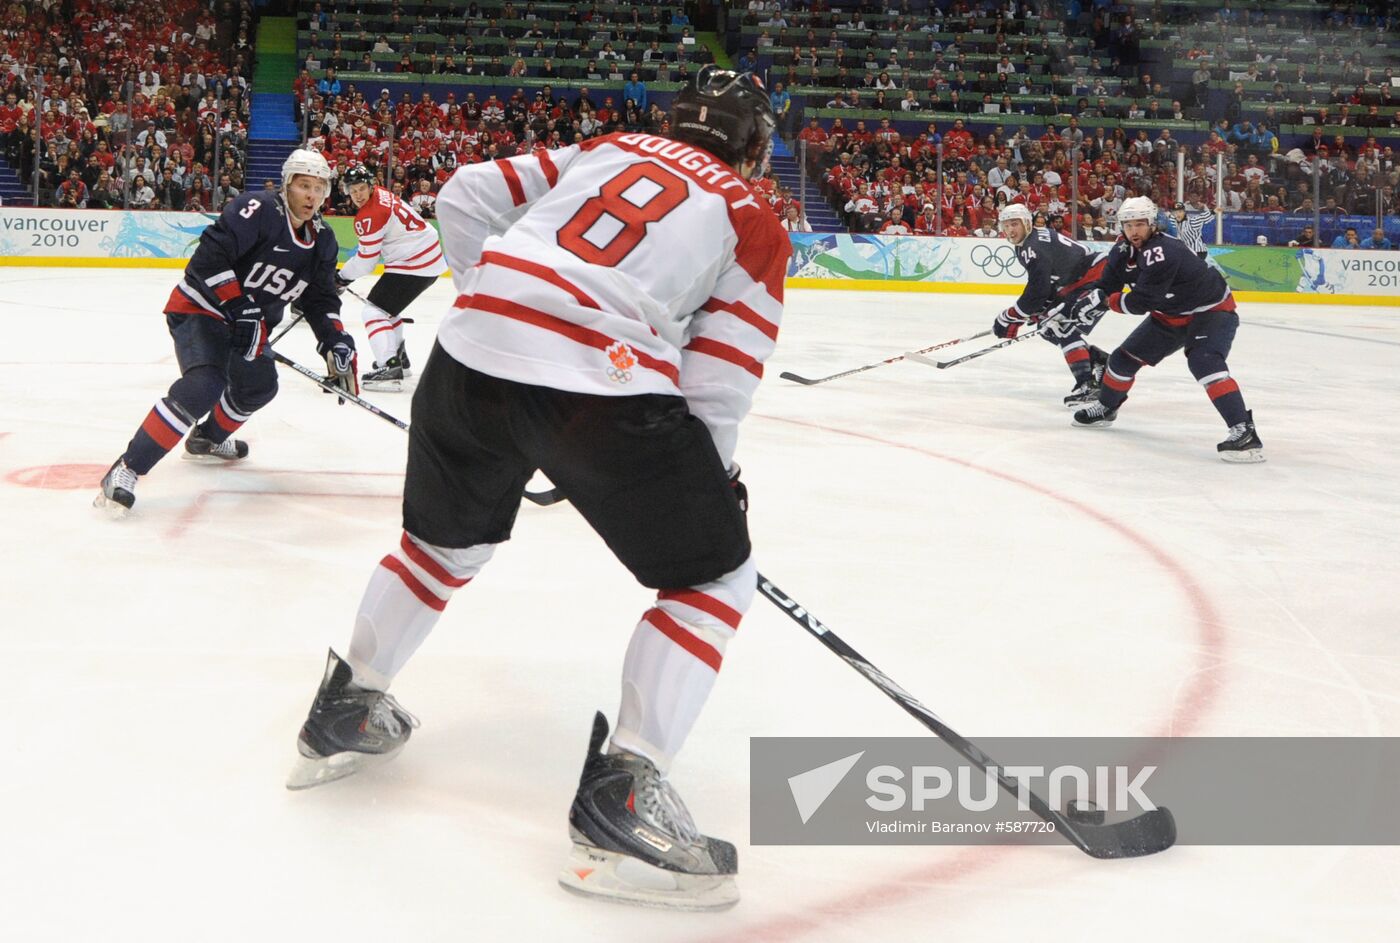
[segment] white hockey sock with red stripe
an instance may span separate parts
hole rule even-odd
[[[635,630],[625,658],[618,721],[611,742],[612,748],[646,756],[664,775],[694,725],[716,679],[726,645],[735,634],[741,618],[751,604],[756,586],[756,567],[752,559],[715,581],[686,589],[660,591],[656,605],[646,612]]]
[[[382,367],[396,353],[398,344],[402,339],[402,325],[398,317],[390,314],[370,303],[366,302],[362,312],[362,316],[376,364]]]
[[[379,562],[362,597],[346,659],[353,671],[354,682],[363,687],[383,691],[432,630],[454,591],[469,582],[493,555],[496,544],[485,544],[463,549],[440,548],[414,539],[405,532],[397,549]]]

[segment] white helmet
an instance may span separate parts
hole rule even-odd
[[[1002,225],[1011,220],[1019,220],[1029,229],[1033,224],[1033,218],[1027,207],[1020,203],[1008,203],[999,211],[998,224]]]
[[[1009,203],[1000,210],[998,220],[998,227],[1006,238],[1014,245],[1018,246],[1028,238],[1033,225],[1033,219],[1028,209],[1024,204],[1016,203]],[[1023,230],[1019,238],[1013,238],[1006,230],[1006,223],[1013,220],[1023,223]]]
[[[1138,196],[1126,199],[1119,208],[1116,215],[1119,225],[1132,220],[1145,220],[1151,223],[1155,223],[1158,215],[1158,209],[1150,198]]]
[[[332,177],[332,172],[325,158],[319,151],[299,147],[289,155],[282,167],[282,183],[284,191],[295,175],[308,175],[324,181],[328,193]]]

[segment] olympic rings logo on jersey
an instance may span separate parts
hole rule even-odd
[[[1016,256],[1014,248],[1008,245],[992,247],[980,243],[973,246],[970,253],[970,261],[989,277],[998,277],[1005,275],[1020,277],[1025,275],[1025,271]]]
[[[638,364],[638,360],[635,354],[625,342],[617,341],[605,349],[605,353],[613,365],[607,371],[608,377],[615,382],[622,383],[630,383],[633,377],[630,369]]]

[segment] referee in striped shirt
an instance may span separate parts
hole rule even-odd
[[[1206,244],[1202,236],[1204,228],[1214,217],[1214,213],[1209,210],[1204,210],[1188,213],[1184,204],[1178,201],[1173,208],[1173,214],[1176,222],[1177,236],[1186,246],[1191,251],[1204,260],[1208,255]]]

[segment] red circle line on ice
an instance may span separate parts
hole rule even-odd
[[[77,490],[98,488],[109,466],[92,464],[50,464],[17,469],[5,475],[5,481],[19,486],[51,490]]]
[[[1132,527],[1091,506],[1043,486],[996,469],[930,449],[861,432],[791,418],[754,414],[755,418],[861,440],[914,453],[986,475],[1033,492],[1094,520],[1146,555],[1170,577],[1189,604],[1198,644],[1196,661],[1179,690],[1170,713],[1148,737],[1184,736],[1192,733],[1213,706],[1221,688],[1220,673],[1224,666],[1225,630],[1209,595],[1180,561]],[[858,920],[872,912],[910,902],[934,884],[955,882],[968,874],[987,868],[1014,850],[1013,846],[972,847],[950,858],[909,871],[881,883],[859,888],[798,912],[779,915],[697,939],[701,941],[785,941],[818,934],[835,921]],[[1114,866],[1097,863],[1095,867]]]

